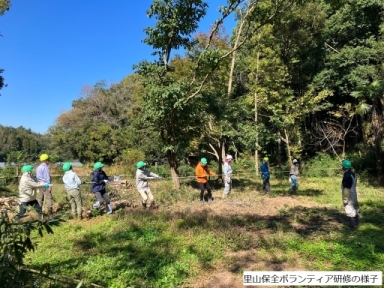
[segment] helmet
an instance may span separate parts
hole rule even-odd
[[[32,172],[33,170],[33,166],[31,165],[24,165],[21,170],[22,173],[28,172]]]
[[[295,164],[299,162],[298,161],[297,159],[293,159],[293,161],[291,161]]]
[[[263,161],[268,162],[269,160],[269,158],[268,157],[264,157],[263,160]]]
[[[69,162],[65,162],[62,167],[63,171],[65,171],[65,172],[70,170],[72,167],[71,163]]]
[[[100,162],[96,162],[93,166],[94,169],[98,169],[103,167],[104,165],[104,164]]]
[[[229,153],[226,157],[226,159],[231,160],[233,159],[232,155],[229,155]]]
[[[208,163],[206,158],[201,158],[200,162],[205,165]]]
[[[147,164],[143,161],[139,161],[136,165],[137,169],[139,169],[146,166]]]
[[[42,154],[40,157],[40,161],[44,161],[49,159],[49,158],[48,154]]]
[[[350,161],[348,160],[343,160],[342,163],[341,162],[343,168],[347,169],[351,169],[352,167],[352,165]]]

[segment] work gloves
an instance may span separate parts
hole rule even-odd
[[[47,189],[53,186],[54,185],[50,184],[46,183],[46,185],[45,183],[43,187],[46,189]]]

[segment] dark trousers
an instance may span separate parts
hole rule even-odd
[[[110,202],[109,198],[108,193],[105,192],[107,191],[99,191],[94,193],[97,199],[98,202],[99,200],[100,205],[104,203],[105,201],[105,204],[110,204]]]
[[[34,201],[25,202],[21,202],[21,204],[19,206],[19,214],[18,212],[17,217],[23,217],[26,212],[26,207],[28,206],[32,206],[36,211],[39,215],[42,214],[42,209],[40,205],[37,200],[32,200]]]
[[[270,192],[270,185],[269,178],[267,179],[264,178],[263,181],[263,187],[262,189],[264,193],[266,193]]]
[[[211,187],[210,187],[208,182],[206,183],[198,183],[200,190],[200,201],[203,201],[204,196],[204,192],[206,189],[208,193],[207,194],[208,199],[206,200],[212,199]]]

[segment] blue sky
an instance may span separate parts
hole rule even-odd
[[[151,0],[132,1],[124,0],[40,0],[36,1],[26,0],[12,0],[12,8],[0,18],[0,51],[0,68],[5,70],[3,76],[8,86],[0,90],[0,124],[4,126],[24,127],[38,133],[46,133],[49,127],[55,124],[55,120],[61,113],[70,109],[72,101],[79,98],[82,87],[88,84],[92,85],[101,80],[105,80],[109,83],[118,82],[133,72],[131,66],[151,57],[152,49],[141,41],[146,37],[143,30],[155,23],[145,15],[152,2]],[[226,4],[226,0],[210,0],[208,14],[201,23],[199,31],[206,32],[218,16],[218,7]],[[226,25],[226,30],[229,35],[235,23],[231,19]]]

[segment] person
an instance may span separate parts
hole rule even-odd
[[[233,159],[231,155],[227,155],[223,166],[224,181],[224,185],[223,198],[227,197],[230,194],[232,186],[232,175],[233,171],[231,167],[231,163],[232,159]]]
[[[48,154],[42,154],[40,157],[41,164],[37,167],[36,172],[36,177],[38,181],[44,182],[50,184],[51,180],[50,171],[48,166],[49,162],[49,158]],[[39,195],[38,199],[39,205],[43,208],[44,201],[46,201],[48,214],[52,214],[53,201],[52,196],[52,189],[50,188],[41,188],[43,189],[39,189]]]
[[[292,190],[294,191],[298,189],[298,178],[299,174],[298,161],[297,159],[293,159],[292,164],[290,168],[289,174],[290,176],[290,181],[291,183],[290,190]]]
[[[18,188],[19,192],[18,203],[19,201],[19,211],[15,218],[18,219],[24,216],[26,212],[26,207],[29,206],[33,207],[40,216],[42,215],[42,209],[39,203],[36,199],[37,193],[37,189],[42,188],[47,189],[53,186],[47,182],[37,181],[32,177],[33,167],[32,165],[24,165],[21,170],[22,174]]]
[[[270,181],[269,183],[270,177],[269,166],[268,164],[269,158],[264,156],[262,165],[260,167],[260,171],[263,182],[262,191],[266,194],[270,192]]]
[[[346,216],[350,218],[351,228],[353,230],[357,229],[359,224],[359,206],[357,198],[357,190],[356,192],[357,179],[356,175],[352,171],[352,163],[348,160],[342,160],[342,166],[343,172],[344,172],[341,185],[342,195],[342,199],[346,215]]]
[[[80,189],[80,187],[79,187],[82,182],[78,176],[72,169],[72,164],[68,162],[65,162],[62,167],[62,168],[65,173],[62,179],[66,190],[67,192],[67,200],[70,202],[71,206],[71,211],[73,216],[78,218],[79,219],[83,218],[82,217],[82,199]]]
[[[209,170],[208,165],[207,167],[208,162],[206,158],[201,158],[200,162],[198,164],[195,169],[197,183],[198,183],[200,190],[200,201],[203,205],[204,203],[204,191],[207,190],[207,201],[209,202],[213,201],[211,190],[211,188],[208,182],[208,176],[214,176],[218,175],[214,172]]]
[[[111,206],[108,194],[106,191],[106,183],[108,183],[109,179],[107,175],[103,170],[104,164],[101,162],[96,162],[93,167],[95,170],[91,173],[92,179],[91,178],[92,186],[92,191],[95,195],[97,200],[93,205],[93,208],[99,208],[104,202],[106,206],[106,210],[107,214],[112,214],[113,212],[112,206]]]
[[[143,161],[139,161],[136,165],[137,170],[136,171],[136,187],[142,198],[142,206],[145,208],[155,208],[154,196],[153,195],[150,190],[148,180],[154,179],[158,179],[162,178],[158,175],[145,169],[147,165],[148,164]]]

